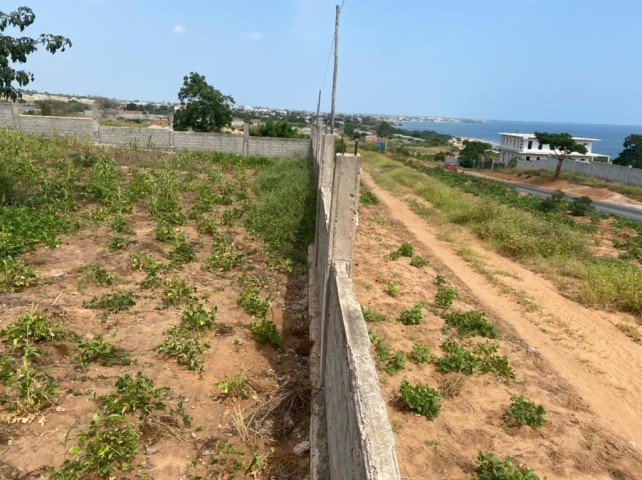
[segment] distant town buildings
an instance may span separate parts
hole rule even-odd
[[[540,144],[534,134],[510,133],[500,133],[501,139],[498,149],[499,153],[499,163],[503,164],[507,164],[512,160],[537,161],[552,158],[559,153],[551,150],[549,146],[545,144]],[[587,162],[597,161],[610,163],[610,156],[592,152],[593,143],[600,140],[595,138],[573,137],[576,142],[585,146],[587,150],[587,154],[572,153],[568,158],[583,162]]]

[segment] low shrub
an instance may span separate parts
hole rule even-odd
[[[399,392],[403,403],[405,407],[416,412],[430,420],[434,420],[439,414],[441,410],[441,396],[437,390],[425,384],[419,383],[413,386],[406,380],[402,380]]]
[[[484,313],[476,310],[471,310],[467,312],[451,312],[445,316],[445,326],[447,329],[452,327],[456,328],[460,337],[469,337],[475,335],[490,338],[499,338],[499,333],[496,327],[487,320]]]
[[[527,400],[521,395],[513,395],[511,398],[511,404],[506,413],[506,421],[511,426],[518,426],[527,425],[535,428],[543,426],[547,421],[545,417],[546,411],[543,406]]]

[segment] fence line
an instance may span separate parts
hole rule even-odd
[[[562,163],[562,172],[575,173],[591,177],[601,178],[605,180],[634,185],[642,185],[642,169],[628,167],[598,162],[584,162],[568,159]],[[535,160],[530,161],[518,160],[516,166],[517,169],[526,170],[554,170],[557,165],[557,160],[551,158],[547,158],[539,161]]]
[[[243,135],[221,134],[175,131],[171,129],[126,127],[114,127],[100,126],[94,118],[41,116],[20,114],[17,103],[0,103],[0,127],[15,129],[31,135],[50,136],[68,136],[100,144],[176,150],[215,151],[238,154],[243,156],[254,155],[269,157],[309,156],[310,139],[293,139],[266,137],[250,137],[247,123],[244,127]]]
[[[311,315],[310,334],[314,344],[310,357],[313,398],[310,438],[311,442],[311,478],[315,480],[338,479],[379,479],[396,480],[400,478],[398,468],[393,434],[387,415],[386,406],[380,391],[375,366],[369,352],[370,344],[366,325],[353,288],[351,272],[357,222],[361,157],[347,154],[334,155],[334,136],[322,133],[322,128],[313,128],[312,143],[313,168],[317,186],[317,217],[315,242],[310,251]]]

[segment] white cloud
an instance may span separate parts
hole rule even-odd
[[[186,32],[187,28],[186,25],[182,24],[178,24],[173,27],[173,32],[177,34],[181,34]]]
[[[256,31],[252,31],[254,32],[243,32],[239,33],[239,37],[241,38],[248,39],[254,41],[259,41],[263,39],[264,38],[264,34],[260,32]]]

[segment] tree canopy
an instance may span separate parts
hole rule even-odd
[[[623,145],[624,149],[617,158],[612,161],[615,165],[630,166],[637,168],[642,168],[642,135],[636,134],[631,134],[625,138]]]
[[[192,130],[199,132],[217,132],[232,121],[232,112],[231,108],[234,103],[233,98],[222,93],[206,82],[205,76],[193,72],[183,78],[183,85],[179,91],[178,96],[182,108],[174,114],[174,129],[180,131]]]
[[[463,140],[464,147],[459,155],[459,165],[466,168],[472,167],[475,161],[485,160],[489,155],[492,149],[491,144],[479,141]]]
[[[269,137],[292,138],[297,138],[302,136],[297,132],[287,120],[268,120],[266,123],[250,130],[250,135],[254,136]]]
[[[535,136],[540,144],[549,145],[550,149],[554,151],[553,157],[557,159],[558,163],[556,169],[555,177],[559,178],[561,174],[561,168],[564,160],[565,160],[573,153],[587,154],[587,150],[585,146],[576,142],[569,133],[559,133],[535,132]]]
[[[0,51],[0,98],[15,100],[21,97],[19,88],[27,85],[34,80],[34,74],[26,70],[18,68],[16,64],[23,64],[27,62],[27,57],[37,50],[39,46],[44,46],[47,51],[53,54],[72,46],[71,41],[62,35],[42,34],[36,38],[24,37],[15,37],[3,34],[7,28],[13,28],[22,32],[34,23],[36,16],[29,7],[20,7],[9,13],[0,12]]]

